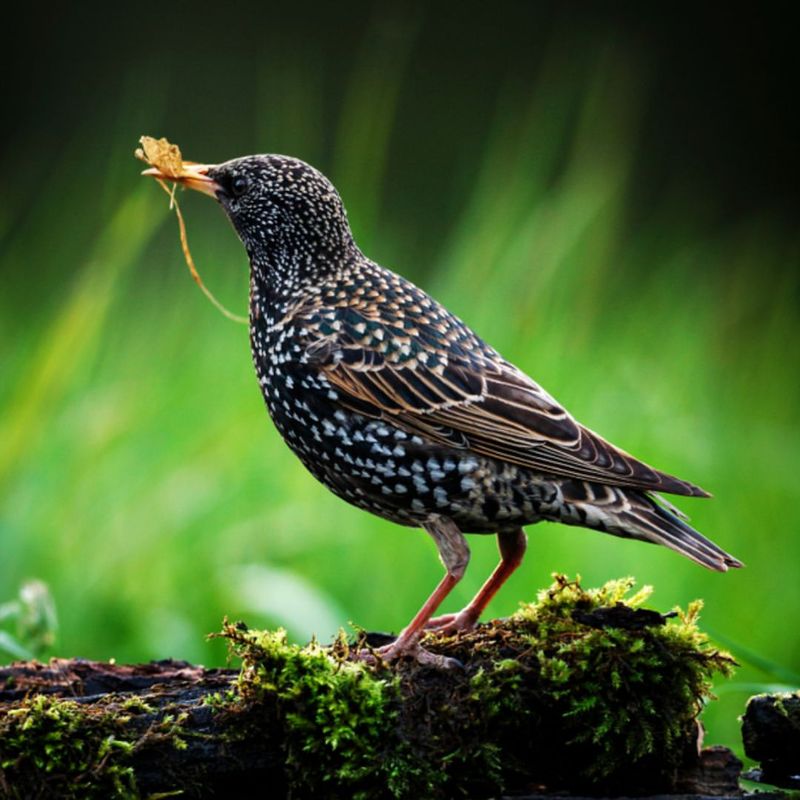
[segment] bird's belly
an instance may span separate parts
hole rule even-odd
[[[525,470],[471,452],[433,443],[400,428],[388,420],[377,420],[349,410],[339,404],[337,394],[322,376],[295,371],[274,373],[269,381],[262,380],[261,385],[270,414],[280,434],[310,472],[339,497],[367,511],[401,524],[417,526],[434,514],[450,516],[464,532],[489,533],[537,521],[545,516],[557,492],[554,484]]]

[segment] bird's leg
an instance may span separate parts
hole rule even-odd
[[[447,633],[470,630],[474,628],[485,608],[502,585],[521,563],[527,547],[527,537],[523,530],[520,528],[512,532],[499,532],[497,536],[501,560],[490,576],[469,604],[461,612],[429,619],[427,625],[428,629],[435,629]]]
[[[435,541],[442,561],[446,570],[446,574],[412,620],[403,630],[394,642],[374,651],[382,660],[390,660],[405,656],[414,656],[420,663],[449,668],[459,666],[457,661],[428,652],[419,645],[419,641],[431,617],[463,575],[469,562],[470,552],[465,538],[453,521],[446,517],[438,516],[422,525]],[[360,656],[370,659],[370,653],[361,653]]]

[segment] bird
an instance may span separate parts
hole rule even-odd
[[[650,467],[581,424],[541,386],[482,339],[462,321],[411,281],[369,259],[356,245],[340,194],[321,172],[297,158],[273,154],[240,157],[217,164],[186,163],[179,176],[151,167],[142,173],[178,184],[214,197],[230,220],[250,259],[249,328],[252,359],[265,404],[281,437],[315,478],[346,502],[400,525],[425,529],[434,541],[446,572],[415,616],[391,643],[364,656],[388,662],[405,656],[434,667],[452,667],[451,660],[431,652],[420,643],[427,630],[453,634],[473,630],[490,600],[522,561],[528,544],[524,527],[545,519],[666,546],[709,569],[722,572],[744,565],[689,525],[686,517],[661,494],[710,497],[701,487]],[[472,600],[460,612],[434,616],[467,569],[470,553],[465,534],[495,534],[501,560]]]

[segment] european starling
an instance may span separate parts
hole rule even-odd
[[[189,165],[178,179],[149,168],[144,174],[174,180],[217,199],[241,238],[250,260],[250,340],[255,369],[268,410],[283,439],[315,477],[345,501],[401,525],[424,528],[433,538],[447,572],[423,606],[394,642],[378,651],[385,660],[410,654],[425,663],[445,664],[418,644],[426,628],[452,632],[472,629],[491,598],[522,560],[526,547],[525,525],[546,519],[666,546],[717,572],[743,564],[689,526],[679,512],[654,492],[707,498],[705,490],[646,465],[581,425],[541,387],[476,335],[468,326],[408,280],[368,259],[355,244],[341,199],[329,179],[299,159],[276,155],[241,157],[218,165]],[[432,616],[468,567],[469,549],[463,533],[497,534],[501,561],[473,600],[458,614]]]

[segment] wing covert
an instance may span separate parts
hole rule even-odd
[[[617,485],[686,495],[707,496],[703,489],[649,467],[575,421],[544,389],[486,345],[456,317],[431,321],[429,313],[422,321],[406,313],[388,321],[371,319],[350,307],[334,320],[329,335],[315,341],[306,350],[309,361],[322,371],[342,402],[360,413],[388,419],[403,429],[444,445],[473,450],[479,454],[541,472]]]

